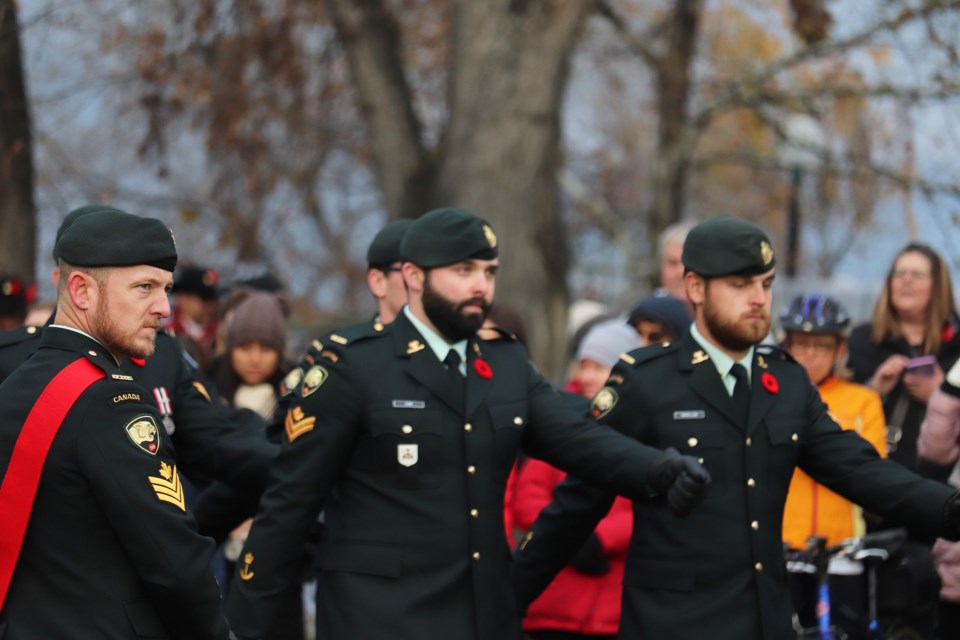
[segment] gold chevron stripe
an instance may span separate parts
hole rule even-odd
[[[288,411],[285,421],[285,430],[289,441],[292,442],[302,435],[314,429],[316,417],[306,417],[300,407],[296,407]]]
[[[178,507],[183,511],[186,511],[185,499],[182,485],[175,465],[172,467],[165,462],[161,462],[160,473],[161,477],[148,476],[148,479],[159,501],[168,503]]]

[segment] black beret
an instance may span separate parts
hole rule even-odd
[[[0,275],[0,313],[8,314],[21,313],[25,313],[28,303],[33,301],[33,291],[31,287],[26,287],[20,278],[12,275]]]
[[[57,244],[61,238],[65,230],[71,226],[75,222],[77,218],[90,213],[106,211],[121,212],[120,210],[106,205],[96,204],[91,204],[82,206],[71,211],[66,215],[57,231],[53,251],[53,258],[55,262],[59,259]]]
[[[216,269],[195,267],[185,267],[178,271],[174,278],[173,289],[173,294],[186,293],[192,293],[204,300],[216,300],[218,293],[217,286],[219,282],[219,274]]]
[[[367,253],[367,262],[369,267],[386,266],[401,260],[401,243],[407,231],[413,223],[413,219],[399,219],[387,223],[376,235],[369,246]]]
[[[177,252],[172,231],[159,219],[136,216],[116,209],[89,212],[76,217],[63,232],[56,246],[59,258],[72,265],[84,267],[103,267],[148,265],[173,272],[177,261]]]
[[[682,261],[686,269],[706,277],[714,277],[731,275],[750,276],[762,274],[774,268],[776,260],[770,240],[764,231],[752,223],[741,219],[728,216],[720,216],[696,225],[689,233],[684,243],[682,255]]]
[[[445,208],[431,211],[418,218],[407,231],[401,244],[401,255],[403,260],[411,262],[423,268],[431,268],[444,266],[470,259],[490,260],[498,256],[497,238],[488,222],[470,210],[459,208]]]

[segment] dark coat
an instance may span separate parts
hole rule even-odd
[[[832,420],[802,367],[778,349],[754,355],[748,425],[736,421],[734,406],[715,367],[690,334],[676,344],[633,351],[613,369],[602,406],[594,405],[604,421],[638,440],[659,447],[672,447],[701,459],[713,478],[706,499],[687,518],[675,518],[661,501],[635,501],[633,535],[626,568],[620,637],[626,640],[702,640],[780,640],[791,637],[791,606],[781,540],[781,523],[787,490],[795,467],[800,467],[816,480],[864,507],[930,533],[938,533],[951,488],[913,475],[898,464],[880,458],[873,446],[851,431],[844,431]],[[515,557],[515,575],[520,607],[525,607],[590,532],[609,507],[612,495],[571,479],[557,489],[554,503],[547,507],[532,528],[533,535]]]
[[[228,635],[217,584],[209,567],[214,545],[197,534],[194,520],[186,510],[173,450],[153,401],[119,369],[114,359],[92,338],[67,329],[48,328],[35,354],[0,386],[0,476],[4,476],[22,424],[51,379],[73,361],[85,357],[108,374],[87,389],[68,412],[46,458],[23,545],[0,621],[0,636],[5,640],[87,637],[110,639],[155,638],[225,639]],[[138,421],[153,422],[156,431],[149,441],[159,447],[152,451],[138,445],[126,427]]]
[[[148,393],[146,400],[157,408],[176,449],[179,469],[194,485],[203,486],[214,480],[221,480],[243,491],[258,495],[263,491],[271,462],[277,450],[276,446],[266,442],[263,436],[264,421],[252,411],[228,409],[217,400],[214,390],[203,384],[185,360],[176,338],[162,331],[157,334],[155,353],[147,359],[138,363],[123,358],[119,369],[133,377]],[[0,382],[5,379],[37,350],[46,327],[25,327],[0,333]]]
[[[531,365],[522,347],[510,340],[470,340],[465,383],[452,377],[404,315],[381,331],[362,327],[330,336],[293,396],[286,420],[284,441],[228,597],[228,617],[240,637],[259,637],[268,629],[280,592],[297,577],[303,539],[321,509],[325,510],[318,585],[318,637],[327,640],[355,640],[360,638],[490,640],[520,639],[521,629],[508,576],[510,552],[504,536],[503,501],[505,483],[520,448],[561,468],[570,469],[621,492],[643,494],[648,466],[659,452],[632,442],[576,413]]]

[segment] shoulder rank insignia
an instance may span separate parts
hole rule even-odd
[[[141,450],[151,455],[156,455],[159,449],[160,443],[158,435],[158,428],[154,418],[150,415],[144,414],[133,419],[123,428],[131,442]]]
[[[171,504],[179,508],[183,511],[186,511],[184,493],[175,464],[172,468],[167,462],[161,462],[159,473],[160,477],[152,476],[147,477],[159,501]]]
[[[626,353],[622,353],[619,359],[630,365],[636,365],[636,359],[628,354]]]
[[[303,375],[303,382],[301,390],[301,396],[305,398],[311,394],[325,382],[329,375],[326,369],[319,365],[314,365]]]
[[[693,355],[691,360],[691,364],[699,364],[704,362],[710,359],[708,354],[701,350],[697,350]]]
[[[329,334],[329,340],[338,344],[342,345],[346,345],[349,341],[347,339],[339,335],[335,334]]]
[[[604,386],[594,397],[592,401],[592,414],[595,419],[600,419],[609,413],[618,401],[618,395],[612,388]]]
[[[132,376],[123,374],[111,374],[111,378],[115,380],[129,381],[133,381],[134,379]]]
[[[298,366],[289,372],[284,378],[280,388],[280,395],[284,396],[289,394],[299,386],[304,376],[304,372],[302,368]]]
[[[759,355],[757,359],[757,363],[760,368],[764,369],[768,368],[768,365],[762,355]]]
[[[285,431],[290,442],[292,442],[302,435],[314,429],[316,419],[314,416],[306,417],[301,407],[294,407],[288,411],[285,421]]]
[[[416,353],[425,349],[425,345],[418,340],[411,340],[408,344],[406,354],[409,355]]]
[[[211,397],[209,393],[201,382],[197,381],[193,381],[193,386],[207,401],[212,403]]]
[[[339,361],[339,356],[334,352],[330,350],[324,350],[320,353],[320,357],[327,359],[335,363]]]

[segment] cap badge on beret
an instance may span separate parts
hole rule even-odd
[[[174,234],[172,228],[168,228],[170,234],[171,240],[173,243],[174,248],[176,251],[176,242]]]
[[[773,250],[769,243],[765,241],[761,241],[760,246],[761,259],[762,259],[764,265],[769,265],[773,259],[774,255]]]
[[[485,224],[483,226],[483,231],[489,244],[491,248],[495,248],[497,245],[497,238],[491,227]]]
[[[4,280],[2,286],[2,294],[6,296],[10,296],[19,293],[19,283],[14,280]]]

